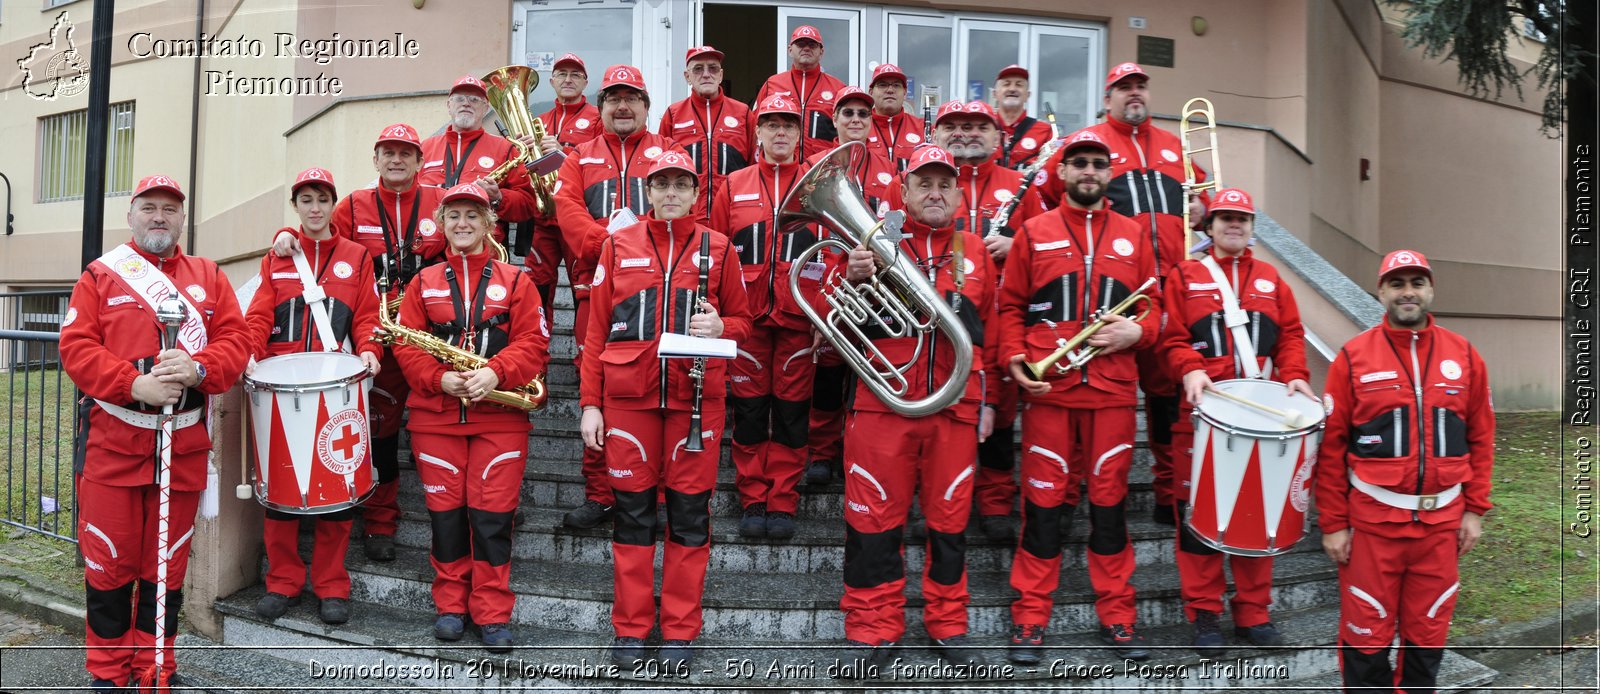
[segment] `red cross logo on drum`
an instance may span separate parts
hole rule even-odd
[[[353,425],[347,423],[342,427],[337,438],[332,441],[333,448],[338,452],[341,459],[347,460],[353,457],[357,448],[364,442]]]
[[[366,416],[360,410],[350,409],[335,413],[323,424],[318,433],[316,450],[319,461],[327,469],[337,475],[347,475],[353,473],[366,458],[369,433]]]

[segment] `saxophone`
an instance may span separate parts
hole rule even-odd
[[[406,344],[427,353],[456,371],[468,371],[481,368],[486,364],[487,358],[454,346],[425,331],[406,327],[391,318],[388,302],[380,302],[380,327],[375,329],[371,340],[383,345]],[[509,390],[493,390],[485,396],[484,400],[506,407],[526,411],[540,410],[546,404],[547,394],[543,374],[538,374],[531,382]],[[462,406],[470,406],[471,402],[463,397]]]

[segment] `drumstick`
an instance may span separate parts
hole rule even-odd
[[[1217,395],[1234,402],[1251,407],[1280,418],[1283,425],[1296,429],[1303,428],[1314,424],[1315,420],[1297,410],[1284,411],[1219,389],[1207,389],[1207,393]]]
[[[247,500],[253,497],[253,488],[250,483],[250,478],[248,469],[250,457],[250,433],[249,429],[252,425],[247,399],[251,396],[247,393],[241,398],[240,421],[241,446],[240,450],[241,472],[240,482],[236,487],[235,497],[242,500]]]

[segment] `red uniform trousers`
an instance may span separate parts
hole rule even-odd
[[[1171,377],[1155,349],[1135,351],[1135,358],[1139,373],[1139,381],[1144,397],[1149,448],[1152,454],[1153,487],[1155,504],[1172,506],[1173,501],[1187,498],[1173,486],[1174,468],[1174,423],[1178,421],[1180,398],[1177,392],[1177,384]]]
[[[819,348],[820,355],[816,364],[808,431],[808,458],[814,461],[833,461],[836,465],[842,460],[843,442],[847,398],[849,394],[853,373],[829,343],[824,342]]]
[[[983,516],[1008,516],[1013,509],[1018,492],[1015,461],[1014,428],[1020,405],[1021,390],[1007,377],[1002,383],[995,407],[994,430],[992,435],[979,445],[975,493],[978,512]]]
[[[373,492],[362,504],[365,534],[393,536],[396,532],[399,510],[397,501],[399,468],[398,464],[399,438],[403,423],[404,405],[410,392],[409,384],[405,380],[400,366],[390,351],[386,349],[382,356],[379,374],[374,379],[370,401],[373,437],[372,456],[376,484]]]
[[[315,531],[310,575],[312,591],[317,598],[349,598],[351,582],[343,562],[349,545],[354,513],[353,509],[314,515]],[[299,552],[299,533],[302,516],[267,509],[263,530],[264,541],[268,564],[265,582],[268,591],[292,597],[299,594],[307,579],[307,566]]]
[[[977,443],[976,426],[942,413],[911,419],[887,412],[854,411],[845,430],[845,519],[847,524],[844,569],[845,592],[841,600],[847,639],[875,645],[900,640],[905,630],[903,532],[913,495],[918,495],[927,523],[927,550],[923,578],[923,625],[930,638],[942,639],[968,632],[968,602],[965,538],[971,507],[974,450]]]
[[[583,450],[580,470],[584,481],[586,499],[597,501],[608,508],[616,504],[613,490],[606,471],[606,453],[595,451],[585,446]],[[575,365],[580,364],[582,357],[582,336],[586,335],[590,305],[588,290],[574,290],[575,302],[574,334],[580,337],[578,341],[578,353],[574,360]]]
[[[617,637],[646,638],[656,621],[656,605],[653,593],[658,487],[664,487],[668,523],[663,554],[660,606],[661,637],[666,640],[694,640],[702,629],[701,601],[709,556],[709,506],[720,455],[721,426],[725,416],[723,403],[707,400],[702,402],[702,439],[705,451],[689,452],[685,447],[691,412],[680,410],[629,410],[606,406],[603,411],[606,428],[604,453],[609,481],[616,497],[617,509],[613,522],[614,588],[613,624]]]
[[[1193,621],[1198,610],[1221,613],[1226,584],[1223,568],[1224,557],[1231,568],[1235,585],[1235,594],[1229,604],[1235,626],[1248,627],[1268,622],[1274,558],[1227,555],[1202,543],[1182,520],[1189,502],[1194,433],[1191,415],[1194,409],[1185,401],[1174,424],[1171,439],[1173,485],[1167,495],[1174,498],[1175,516],[1179,521],[1176,536],[1176,560],[1180,576],[1180,592],[1187,620]]]
[[[102,485],[79,476],[77,480],[80,546],[84,557],[86,589],[86,668],[93,677],[122,683],[153,665],[155,654],[155,595],[159,494],[156,484],[127,487]],[[172,491],[169,497],[167,595],[164,672],[175,672],[177,664],[172,648],[177,631],[193,526],[201,492]]]
[[[1011,607],[1014,624],[1047,625],[1053,605],[1052,594],[1059,584],[1062,537],[1059,516],[1071,513],[1079,500],[1082,481],[1088,479],[1091,531],[1088,546],[1088,563],[1091,582],[1097,594],[1096,611],[1103,625],[1135,623],[1133,573],[1135,566],[1134,552],[1127,535],[1124,508],[1135,429],[1135,410],[1130,406],[1089,409],[1068,408],[1030,402],[1023,407],[1021,485],[1024,508],[1020,543],[1011,571],[1011,586],[1021,594]]]
[[[1338,566],[1341,591],[1340,620],[1340,663],[1346,687],[1393,687],[1406,692],[1433,692],[1459,588],[1457,534],[1459,523],[1421,524],[1379,523],[1353,526],[1349,563]],[[1390,665],[1389,648],[1396,634],[1397,624],[1402,649],[1397,668]]]
[[[815,368],[810,351],[812,339],[808,331],[791,330],[767,324],[754,325],[750,338],[740,344],[740,353],[730,366],[731,391],[728,402],[733,411],[733,460],[737,471],[736,482],[742,506],[765,502],[768,512],[795,513],[798,505],[797,483],[801,475],[807,452],[810,402]]]
[[[509,588],[513,536],[513,516],[520,497],[529,429],[448,434],[414,431],[410,434],[432,527],[431,565],[436,572],[432,592],[438,614],[467,614],[477,625],[509,623],[516,596]]]

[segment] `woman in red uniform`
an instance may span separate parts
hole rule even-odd
[[[515,598],[509,587],[514,512],[519,499],[530,424],[525,411],[483,401],[494,390],[511,390],[543,372],[548,358],[549,329],[536,287],[517,267],[496,260],[485,239],[497,221],[486,194],[474,184],[462,184],[445,193],[435,218],[450,247],[443,262],[420,271],[407,289],[398,320],[404,327],[422,331],[487,360],[482,367],[460,372],[416,347],[396,341],[394,353],[412,390],[407,402],[412,446],[432,525],[431,563],[436,573],[432,591],[438,615],[433,634],[444,642],[461,639],[468,618],[479,627],[483,644],[492,652],[509,652],[515,639],[508,625]]]
[[[331,173],[319,167],[301,171],[292,187],[290,200],[302,223],[297,228],[285,228],[278,233],[292,233],[315,282],[327,298],[323,304],[335,345],[324,345],[314,312],[303,295],[307,291],[293,258],[267,254],[262,260],[259,285],[245,317],[255,359],[302,352],[341,351],[357,353],[372,374],[379,373],[382,346],[367,339],[378,325],[378,297],[373,293],[374,271],[370,254],[358,243],[332,234],[331,213],[337,194]],[[319,600],[319,617],[327,624],[339,624],[348,621],[350,581],[344,562],[356,508],[318,515],[311,569],[312,591]],[[298,551],[300,516],[267,508],[263,531],[269,567],[266,578],[267,593],[254,606],[260,616],[274,620],[300,601],[300,590],[307,580],[307,568]]]
[[[1224,306],[1216,274],[1203,260],[1185,260],[1169,271],[1164,291],[1167,317],[1157,354],[1181,383],[1184,397],[1173,432],[1174,479],[1172,489],[1176,518],[1182,519],[1189,494],[1194,429],[1190,415],[1213,381],[1248,377],[1232,332],[1223,324]],[[1290,390],[1316,399],[1308,384],[1303,327],[1293,293],[1273,266],[1254,258],[1249,248],[1255,211],[1249,195],[1239,189],[1224,189],[1216,193],[1205,226],[1213,242],[1207,253],[1240,306],[1252,318],[1243,333],[1251,340],[1261,378],[1287,384]],[[1185,612],[1194,627],[1193,647],[1202,654],[1221,655],[1225,642],[1218,623],[1225,589],[1223,554],[1199,541],[1180,521],[1176,553]],[[1273,557],[1228,556],[1237,589],[1230,606],[1237,635],[1257,646],[1281,646],[1283,638],[1268,619]]]
[[[657,488],[665,485],[667,526],[662,573],[660,658],[679,667],[693,659],[692,642],[702,629],[701,600],[709,552],[709,502],[716,476],[725,410],[727,361],[704,359],[699,383],[689,374],[695,360],[655,358],[663,332],[742,341],[749,336],[751,322],[738,256],[725,236],[696,223],[692,215],[698,183],[692,159],[678,151],[667,151],[653,165],[647,176],[651,210],[640,223],[618,231],[604,243],[590,292],[594,315],[610,319],[588,321],[581,375],[582,438],[590,450],[603,450],[616,501],[613,540],[615,591],[613,661],[625,668],[644,656],[644,639],[656,622],[656,604],[653,595]],[[695,410],[700,416],[700,451],[688,450]]]

